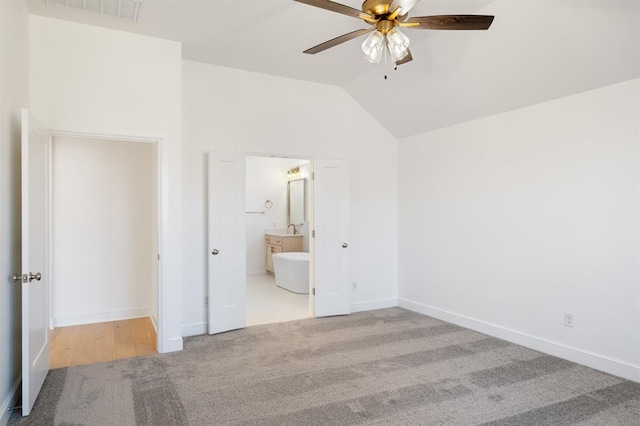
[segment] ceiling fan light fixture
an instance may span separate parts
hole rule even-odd
[[[400,60],[407,56],[410,41],[408,37],[396,28],[392,28],[386,35],[389,52],[392,57],[394,61]]]
[[[384,36],[380,31],[375,31],[365,39],[362,45],[362,50],[364,53],[367,60],[374,63],[380,63],[382,57],[384,44]]]
[[[331,39],[304,51],[305,54],[315,54],[336,46],[365,34],[372,33],[361,46],[367,60],[376,63],[380,63],[383,56],[387,65],[387,53],[396,66],[405,64],[413,60],[412,54],[409,50],[409,38],[398,30],[397,27],[427,30],[488,30],[495,17],[491,15],[469,15],[465,14],[447,15],[417,16],[408,17],[408,12],[416,5],[419,0],[364,0],[360,10],[332,0],[294,0],[294,1],[362,20],[369,24],[369,28],[356,30]],[[44,0],[44,1],[67,2],[89,1],[91,0]]]

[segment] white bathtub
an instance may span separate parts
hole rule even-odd
[[[309,253],[303,252],[286,252],[272,255],[276,285],[292,292],[302,294],[309,294]]]

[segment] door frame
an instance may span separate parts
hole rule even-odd
[[[309,231],[309,295],[309,304],[308,313],[310,318],[315,318],[315,295],[313,290],[315,287],[315,238],[311,235],[315,228],[315,199],[313,177],[316,157],[304,155],[256,152],[238,151],[246,157],[254,157],[273,158],[297,160],[308,160],[310,163],[310,170],[311,176],[309,176],[308,185],[309,209],[308,213]]]
[[[166,268],[163,264],[164,254],[169,252],[169,230],[168,181],[168,154],[167,145],[168,135],[164,133],[136,131],[102,130],[66,130],[48,129],[44,131],[49,135],[49,144],[53,147],[53,138],[58,137],[67,137],[121,141],[137,143],[148,143],[155,144],[156,169],[156,189],[157,197],[156,202],[157,228],[156,232],[158,260],[157,267],[157,321],[156,328],[157,336],[156,347],[158,353],[162,353],[172,351],[172,344],[167,331],[169,327],[167,323],[168,315],[165,315],[165,295],[168,291],[167,286],[168,282],[165,278]],[[52,269],[51,260],[51,238],[49,238],[49,245],[47,249],[47,273],[50,278]],[[49,205],[51,202],[51,168],[49,172]],[[49,209],[48,226],[51,233],[51,210]],[[51,166],[52,156],[50,149],[48,162]],[[49,301],[52,283],[49,282]]]

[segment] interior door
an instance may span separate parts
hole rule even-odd
[[[315,231],[314,248],[315,264],[313,269],[315,292],[315,317],[350,314],[350,297],[349,235],[348,226],[349,222],[348,163],[344,160],[314,160],[314,209]]]
[[[208,331],[212,334],[246,327],[246,259],[245,222],[245,168],[246,160],[244,154],[211,151],[209,153],[208,174]]]
[[[22,410],[23,417],[29,415],[49,370],[49,306],[48,279],[46,275],[48,233],[47,226],[48,208],[49,156],[47,136],[25,108],[22,112],[22,275]]]

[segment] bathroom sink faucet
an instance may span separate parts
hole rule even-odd
[[[287,229],[288,231],[290,227],[293,226],[293,234],[296,235],[297,233],[296,225],[294,224],[289,224]]]

